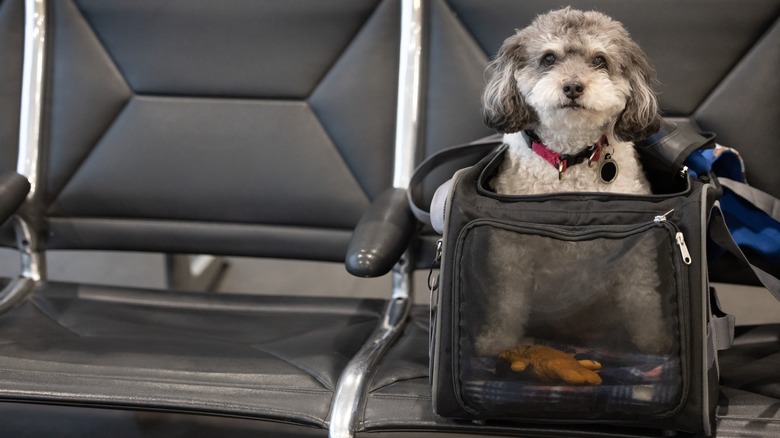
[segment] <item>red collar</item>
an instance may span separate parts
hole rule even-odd
[[[571,166],[582,163],[587,159],[589,164],[596,162],[600,159],[602,149],[609,144],[605,134],[600,138],[598,142],[585,148],[576,154],[560,154],[551,150],[533,136],[527,134],[527,139],[530,143],[531,149],[538,155],[555,167],[559,173],[559,177]]]

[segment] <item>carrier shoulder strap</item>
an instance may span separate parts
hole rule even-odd
[[[776,299],[780,301],[780,280],[758,267],[752,264],[748,258],[734,240],[728,228],[719,203],[716,202],[711,211],[709,223],[709,232],[710,236],[715,243],[732,253],[741,261],[752,270],[755,275],[759,280],[772,294]]]
[[[660,130],[652,136],[635,144],[639,153],[648,157],[655,167],[669,171],[677,171],[681,169],[683,161],[694,150],[713,144],[714,134],[701,134],[691,127],[664,119]],[[498,133],[467,143],[458,145],[443,149],[427,158],[416,168],[410,181],[407,193],[411,210],[419,221],[426,224],[430,224],[429,210],[420,204],[422,182],[432,171],[441,166],[459,159],[474,156],[476,162],[502,143],[502,134]]]
[[[742,182],[723,177],[718,177],[718,182],[723,186],[728,188],[738,196],[755,207],[763,212],[776,221],[780,222],[780,200],[756,188]]]
[[[474,155],[476,162],[499,146],[503,145],[503,134],[494,134],[471,142],[450,147],[441,150],[432,155],[425,160],[415,169],[408,186],[407,195],[410,207],[414,215],[420,222],[430,225],[431,221],[429,211],[427,207],[423,207],[420,202],[422,185],[426,177],[434,170],[442,166],[457,160],[469,157]]]
[[[644,155],[657,168],[675,170],[681,169],[685,160],[694,157],[693,151],[714,147],[715,134],[709,133],[700,133],[693,125],[664,120],[660,130],[650,137],[635,144],[639,153]],[[759,280],[773,295],[776,299],[780,300],[780,280],[751,263],[734,239],[727,225],[719,202],[716,202],[712,210],[709,225],[709,231],[713,241],[736,256],[743,263],[751,269]],[[747,184],[711,174],[723,186],[728,188],[744,200],[776,221],[780,222],[780,200]]]
[[[475,141],[443,149],[423,161],[415,170],[409,184],[407,195],[410,207],[414,215],[420,222],[431,225],[430,210],[420,205],[421,189],[425,178],[434,170],[441,166],[456,160],[474,156],[476,162],[502,144],[502,134],[495,134]],[[693,150],[712,142],[713,136],[702,136],[684,126],[678,127],[673,124],[666,125],[666,134],[661,142],[658,138],[644,144],[644,152],[653,154],[657,157],[664,157],[665,164],[671,168],[675,167]],[[731,252],[750,268],[761,282],[773,295],[776,299],[780,300],[780,280],[751,263],[734,240],[726,224],[720,205],[716,202],[712,210],[709,225],[709,232],[714,242]],[[718,181],[761,210],[774,219],[780,221],[780,200],[745,184],[719,177]]]

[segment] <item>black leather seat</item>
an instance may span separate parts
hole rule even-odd
[[[0,112],[3,116],[0,119],[0,171],[0,175],[16,170],[16,164],[20,116],[20,111],[24,36],[23,19],[24,10],[21,2],[3,1],[0,5],[0,57],[3,61],[3,67],[0,71]]]
[[[45,15],[46,42],[39,158],[25,176],[33,181],[32,194],[4,229],[3,244],[19,247],[25,265],[16,291],[33,290],[18,306],[0,299],[0,377],[1,401],[214,414],[328,428],[343,407],[354,406],[356,417],[334,433],[387,431],[481,433],[541,436],[631,436],[655,433],[624,429],[466,423],[437,417],[432,413],[428,371],[428,307],[416,306],[407,320],[404,296],[382,299],[212,294],[46,282],[42,254],[47,249],[127,250],[344,261],[353,228],[358,227],[358,243],[370,242],[366,235],[379,235],[392,252],[349,252],[351,268],[364,263],[374,275],[388,270],[409,237],[408,213],[393,173],[397,99],[422,103],[417,145],[423,155],[492,133],[482,125],[479,109],[485,65],[505,37],[540,13],[560,5],[549,1],[428,0],[422,3],[422,38],[423,86],[419,101],[399,83],[401,1],[159,2],[152,0],[50,0]],[[668,116],[692,120],[744,154],[751,183],[779,197],[780,180],[772,165],[780,156],[776,141],[780,132],[780,84],[773,79],[780,45],[780,0],[763,0],[745,8],[739,0],[716,3],[665,1],[630,2],[615,0],[595,5],[625,23],[656,64],[661,81],[661,103]],[[778,327],[741,327],[736,347],[722,357],[723,391],[717,435],[776,436],[780,428],[777,387]],[[14,117],[20,96],[23,0],[0,1],[0,108]],[[17,122],[0,117],[0,166],[5,172],[16,169]],[[33,410],[32,423],[14,430],[45,434],[51,430],[35,413],[61,419],[74,411]],[[368,398],[344,396],[343,390],[354,377],[368,379]],[[28,188],[12,175],[0,187],[21,202]],[[370,348],[392,338],[400,320],[405,330],[384,357]],[[65,427],[89,431],[88,421],[107,417],[80,409],[86,419]],[[431,260],[430,247],[422,244],[417,267]],[[592,8],[591,2],[572,1],[574,7]]]
[[[780,196],[780,178],[773,168],[780,159],[780,104],[780,84],[772,79],[780,65],[775,60],[780,59],[780,1],[754,3],[748,8],[738,1],[717,3],[673,2],[572,1],[568,4],[585,10],[595,8],[623,22],[654,62],[660,78],[660,104],[665,116],[698,124],[704,130],[716,132],[718,142],[739,149],[743,154],[751,184],[776,196]],[[424,120],[421,144],[426,156],[442,148],[471,141],[493,133],[482,124],[479,110],[486,63],[495,54],[505,38],[540,14],[560,6],[556,2],[542,1],[530,2],[462,0],[433,0],[426,3],[427,46],[424,57],[427,61]],[[442,430],[513,435],[596,436],[657,434],[657,431],[571,427],[550,427],[501,423],[476,424],[446,419],[432,415],[427,356],[429,311],[425,305],[412,311],[413,320],[376,374],[360,425],[366,430],[401,429]],[[779,345],[780,329],[776,326],[739,328],[735,348],[722,354],[723,394],[719,408],[717,436],[776,436],[780,431],[777,385],[780,367]],[[751,281],[745,270],[730,259],[712,269],[716,280]],[[428,197],[442,180],[427,183]],[[421,260],[432,260],[430,247]]]
[[[56,0],[27,18],[43,25],[40,141],[21,145],[34,164],[23,171],[33,188],[14,220],[26,270],[14,294],[32,287],[29,297],[0,318],[0,400],[199,412],[259,418],[327,428],[335,388],[344,368],[382,321],[387,300],[375,299],[261,295],[204,294],[46,282],[43,252],[48,249],[142,251],[289,258],[343,262],[351,231],[372,200],[391,185],[397,93],[400,8],[397,0],[310,2],[191,2]],[[19,126],[23,0],[0,2],[0,54],[2,58],[2,170],[16,170],[14,123]]]

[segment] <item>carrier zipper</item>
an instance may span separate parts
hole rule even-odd
[[[429,363],[429,375],[431,376],[434,390],[436,385],[436,377],[438,373],[436,363],[438,360],[436,356],[437,320],[436,316],[439,298],[438,293],[441,271],[437,272],[434,277],[434,270],[440,268],[443,250],[443,239],[438,239],[434,259],[428,274],[429,300],[429,345],[428,352],[430,360]]]
[[[439,268],[441,260],[442,254],[443,243],[443,239],[438,239],[434,259],[429,271],[428,276],[428,286],[431,293],[432,293],[438,289],[439,277],[438,273],[434,278],[433,271],[438,268]]]
[[[681,254],[683,262],[687,265],[690,265],[692,263],[692,259],[686,244],[683,233],[680,230],[673,222],[667,220],[667,217],[675,210],[673,209],[661,215],[654,217],[654,222],[661,224],[667,224],[674,230],[675,234],[675,240]]]

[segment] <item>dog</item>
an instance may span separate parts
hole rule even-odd
[[[649,59],[620,23],[601,13],[565,8],[540,15],[527,27],[506,39],[487,71],[492,72],[482,98],[485,124],[505,134],[502,141],[508,145],[497,174],[489,181],[494,191],[503,195],[532,195],[565,192],[603,192],[648,195],[652,191],[632,143],[659,130],[661,119],[653,86],[656,76]],[[485,324],[477,330],[474,346],[478,355],[495,355],[526,342],[529,335],[542,336],[553,333],[557,340],[611,345],[609,338],[625,339],[625,343],[643,353],[662,353],[670,348],[672,336],[658,289],[661,282],[654,266],[654,250],[649,242],[638,242],[629,257],[615,258],[620,244],[604,238],[581,242],[553,241],[537,236],[530,238],[498,230],[491,240],[488,272],[492,272],[494,288],[487,297]],[[611,259],[611,270],[596,273],[582,268]]]

